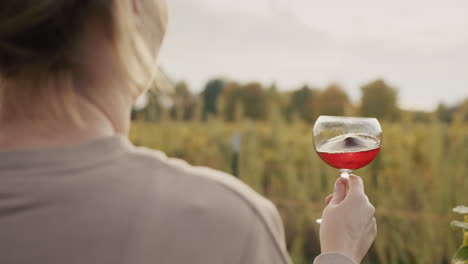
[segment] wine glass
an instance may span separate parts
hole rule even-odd
[[[351,117],[331,116],[320,116],[315,122],[313,130],[313,141],[315,149],[320,158],[329,165],[339,170],[342,178],[349,179],[349,176],[352,171],[363,167],[370,163],[376,157],[380,150],[382,141],[382,132],[380,124],[376,118]],[[320,223],[322,219],[318,219],[317,222]]]

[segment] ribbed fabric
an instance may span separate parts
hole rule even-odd
[[[314,264],[355,264],[351,259],[338,253],[327,253],[319,255],[314,261]]]

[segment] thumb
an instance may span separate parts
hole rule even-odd
[[[340,179],[336,181],[335,186],[335,192],[331,201],[330,202],[331,205],[337,205],[343,201],[346,195],[346,187]]]

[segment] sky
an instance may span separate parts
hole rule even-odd
[[[394,0],[390,1],[368,0],[201,0],[167,0],[169,9],[169,23],[168,30],[159,58],[160,65],[173,81],[185,80],[193,92],[200,92],[207,80],[218,77],[242,82],[259,81],[266,85],[275,83],[280,90],[292,90],[306,84],[321,89],[332,83],[339,83],[356,103],[360,97],[360,86],[380,77],[399,90],[399,102],[402,107],[412,109],[433,110],[439,102],[454,104],[468,97],[468,0]]]

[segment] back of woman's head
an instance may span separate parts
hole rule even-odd
[[[31,0],[3,0],[0,4],[0,71],[5,78],[13,78],[21,74],[26,74],[33,75],[42,72],[56,71],[63,70],[70,67],[72,63],[71,52],[79,31],[83,25],[84,18],[90,1],[46,0],[37,1]]]
[[[89,21],[98,21],[115,52],[115,56],[128,75],[129,87],[142,80],[138,75],[143,73],[148,74],[153,71],[150,67],[154,64],[154,58],[150,59],[152,50],[161,43],[148,43],[148,41],[161,41],[166,21],[164,6],[161,0],[10,0],[0,0],[0,118],[4,118],[11,113],[16,112],[25,105],[29,105],[33,95],[49,93],[53,91],[44,91],[48,85],[39,84],[50,83],[52,79],[74,79],[78,74],[82,74],[82,54],[77,54],[83,34],[87,27],[97,25],[90,25]],[[140,14],[135,15],[135,9],[143,15],[137,20],[151,19],[157,23],[159,29],[150,33],[144,32],[148,27],[139,28],[134,18]],[[56,94],[60,87],[52,87]],[[156,38],[148,38],[147,34],[153,36],[157,34]],[[146,13],[150,9],[154,14]]]

